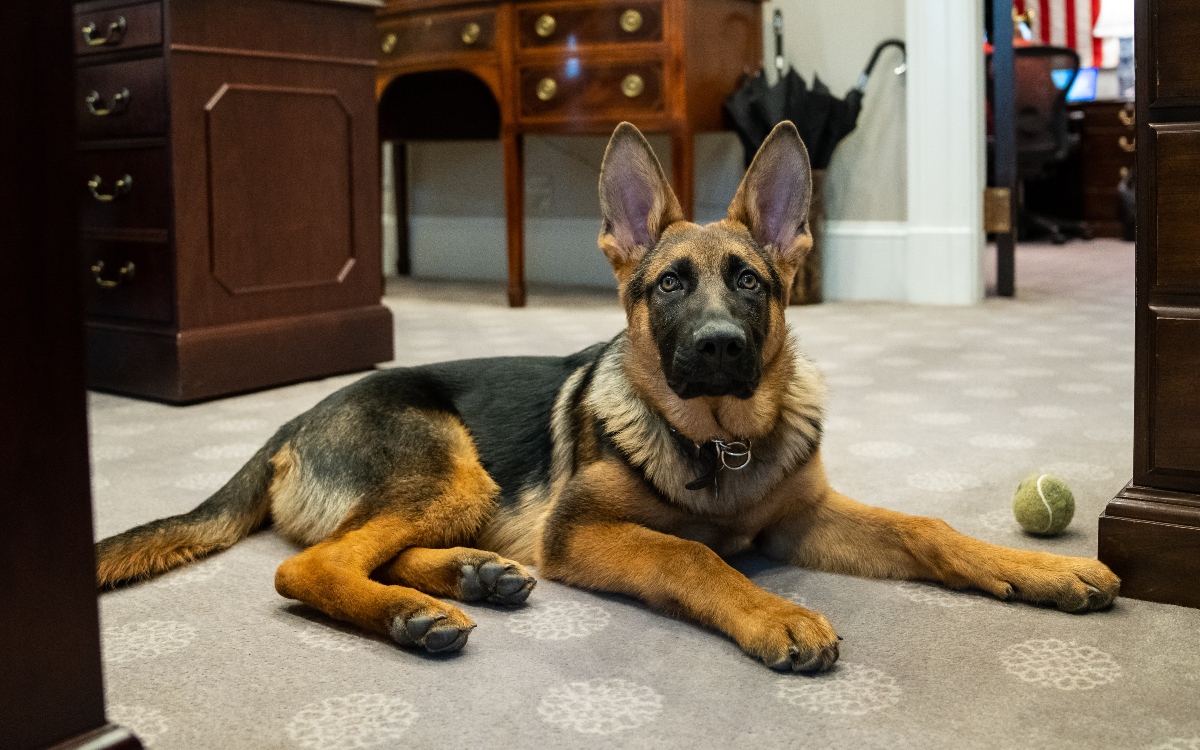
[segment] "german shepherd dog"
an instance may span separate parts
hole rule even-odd
[[[816,366],[796,349],[784,318],[794,273],[812,243],[806,220],[812,183],[807,152],[791,123],[776,126],[757,154],[722,221],[704,226],[687,222],[657,159],[638,129],[625,122],[616,128],[605,154],[599,183],[603,222],[598,242],[614,268],[628,328],[613,339],[569,356],[472,360],[381,371],[347,386],[283,426],[226,485],[190,513],[149,523],[98,543],[98,584],[104,588],[154,575],[231,545],[268,523],[306,549],[280,564],[274,580],[279,594],[429,653],[461,650],[475,623],[447,599],[521,605],[536,584],[526,565],[552,581],[621,594],[724,633],[751,656],[780,671],[819,672],[838,659],[840,637],[823,615],[762,590],[722,559],[751,548],[776,561],[829,572],[891,579],[922,579],[1078,612],[1109,607],[1118,593],[1119,579],[1099,561],[997,547],[959,534],[942,521],[861,505],[829,487],[820,454],[825,386]]]

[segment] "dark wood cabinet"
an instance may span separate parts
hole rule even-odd
[[[1200,18],[1190,0],[1137,0],[1137,172],[1138,184],[1134,475],[1129,485],[1109,504],[1100,520],[1100,557],[1123,579],[1122,595],[1200,608],[1200,245],[1195,232],[1196,206],[1200,205],[1200,79],[1194,51],[1200,40]]]
[[[0,502],[0,577],[0,746],[6,750],[141,750],[141,745],[130,732],[106,723],[89,480],[87,408],[84,380],[83,300],[77,277],[80,263],[76,182],[80,167],[75,145],[72,62],[72,9],[70,3],[44,0],[5,0],[3,15],[8,39],[0,48],[0,85],[11,105],[0,110],[0,128],[9,142],[0,152],[0,224],[4,229],[4,272],[0,277],[0,474],[3,498]]]
[[[1080,153],[1079,159],[1082,219],[1088,222],[1095,235],[1101,237],[1123,237],[1123,229],[1118,216],[1118,185],[1126,173],[1135,163],[1136,136],[1135,111],[1133,103],[1101,101],[1071,105],[1075,110],[1082,113]]]
[[[392,357],[392,316],[380,303],[382,287],[378,156],[374,89],[377,43],[372,2],[361,0],[165,0],[149,3],[101,0],[75,6],[76,112],[81,159],[79,175],[87,312],[90,386],[179,403],[368,367]]]
[[[761,0],[510,0],[486,2],[459,0],[389,0],[379,12],[378,48],[382,54],[377,87],[382,100],[381,115],[384,136],[399,141],[443,137],[500,137],[504,156],[509,300],[515,307],[525,302],[523,136],[527,133],[608,133],[624,119],[644,130],[670,133],[673,186],[688,217],[694,209],[694,133],[723,129],[722,102],[746,76],[762,66]],[[465,114],[499,110],[498,133],[488,133],[453,120]],[[404,169],[396,168],[398,221],[402,234],[407,226]],[[461,71],[473,80],[467,84],[458,77],[419,77],[445,71]],[[410,122],[403,112],[422,106],[423,122]],[[405,101],[387,102],[394,83]],[[401,267],[408,238],[401,236]],[[480,98],[488,101],[466,106],[462,101]],[[403,165],[403,148],[399,148],[398,163]]]

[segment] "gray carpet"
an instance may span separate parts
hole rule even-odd
[[[1079,617],[920,584],[862,580],[774,566],[753,555],[734,561],[760,584],[826,614],[845,639],[838,667],[822,677],[777,676],[720,636],[653,614],[630,601],[542,582],[521,610],[464,605],[479,625],[463,653],[447,658],[423,657],[331,621],[274,593],[273,571],[295,548],[268,530],[209,560],[101,598],[106,685],[111,719],[129,725],[153,748],[280,748],[573,747],[1000,748],[1200,748],[1200,611],[1121,599],[1111,611]],[[863,501],[944,518],[961,531],[1006,545],[1091,556],[1096,552],[1096,516],[1131,474],[1133,247],[1099,241],[1060,248],[1026,246],[1019,255],[1019,297],[962,309],[845,302],[789,311],[801,344],[825,367],[833,392],[824,454],[834,486]],[[192,507],[225,481],[278,425],[354,378],[338,377],[180,409],[95,393],[90,398],[98,537]],[[400,366],[466,356],[569,353],[621,329],[622,317],[611,294],[535,294],[529,309],[506,309],[499,288],[405,283],[391,287]],[[1052,470],[1072,483],[1079,504],[1076,519],[1065,536],[1047,541],[1020,533],[1009,512],[1010,494],[1024,474]]]

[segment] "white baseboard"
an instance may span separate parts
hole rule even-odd
[[[914,227],[905,222],[830,221],[825,224],[824,291],[826,299],[899,301],[926,304],[974,304],[982,298],[983,290],[978,247],[973,247],[977,236],[966,228]]]
[[[906,257],[907,253],[907,224],[902,222],[858,221],[827,221],[825,225],[825,241],[823,263],[824,297],[830,300],[884,300],[907,301]]]
[[[981,247],[979,243],[979,233],[967,228],[909,226],[907,236],[907,300],[916,303],[950,305],[974,304],[982,300],[984,291],[981,271]]]

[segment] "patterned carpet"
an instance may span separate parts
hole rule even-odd
[[[133,728],[152,748],[619,748],[1161,748],[1200,750],[1200,611],[1120,599],[1112,611],[1079,617],[920,584],[862,580],[779,567],[751,555],[735,562],[760,585],[825,613],[845,638],[838,667],[822,677],[780,676],[754,662],[721,636],[649,613],[633,602],[542,582],[525,607],[514,610],[464,605],[479,625],[463,653],[447,658],[422,657],[335,623],[274,593],[272,572],[294,547],[268,530],[209,560],[100,598],[110,718]],[[1127,244],[1100,241],[1057,248],[1030,245],[1019,252],[1019,297],[961,309],[874,303],[835,303],[789,311],[801,344],[821,363],[833,388],[824,454],[833,484],[863,501],[944,518],[964,533],[1011,546],[1093,556],[1098,513],[1131,474],[1133,252]],[[224,482],[277,426],[349,381],[350,375],[180,409],[95,393],[90,400],[98,537],[192,507]],[[499,288],[406,282],[394,285],[387,301],[396,315],[398,366],[466,356],[567,353],[618,332],[623,318],[610,294],[536,292],[526,310],[505,309]],[[1064,537],[1047,540],[1025,536],[1012,521],[1009,499],[1020,478],[1034,471],[1056,472],[1074,486],[1077,517]]]

